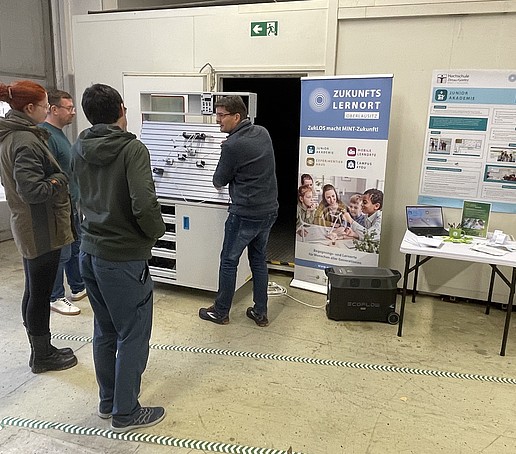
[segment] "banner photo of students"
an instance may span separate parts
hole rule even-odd
[[[326,268],[337,266],[377,266],[381,232],[383,197],[393,75],[365,75],[310,78],[301,78],[301,117],[297,206],[295,261],[294,276],[291,286],[326,293]]]

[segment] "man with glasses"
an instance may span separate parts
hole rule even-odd
[[[220,131],[229,134],[221,146],[221,156],[213,177],[213,183],[217,190],[228,184],[231,200],[228,217],[225,224],[224,240],[220,259],[218,292],[213,306],[199,309],[199,315],[201,319],[220,324],[229,324],[229,315],[236,284],[237,267],[243,251],[246,247],[253,280],[253,306],[247,309],[246,315],[260,327],[268,326],[267,309],[268,274],[266,260],[266,249],[270,231],[277,217],[278,205],[278,196],[273,145],[268,132],[264,127],[252,124],[247,117],[247,110],[241,96],[227,96],[217,100],[215,104],[217,122],[220,126]]]
[[[52,133],[47,143],[63,171],[70,179],[70,190],[75,227],[78,238],[70,245],[64,246],[61,251],[60,262],[53,288],[50,302],[51,310],[64,315],[78,315],[82,311],[65,297],[64,280],[64,273],[66,273],[67,281],[71,291],[71,301],[78,301],[87,296],[84,283],[79,270],[80,225],[77,207],[77,189],[71,177],[71,143],[63,132],[63,128],[72,123],[75,116],[75,108],[71,95],[64,91],[52,89],[48,93],[48,103],[46,120],[40,126]]]

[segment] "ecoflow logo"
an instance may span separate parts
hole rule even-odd
[[[316,112],[322,112],[328,109],[330,105],[331,100],[330,93],[326,89],[322,88],[315,88],[311,93],[309,97],[309,104],[312,110]]]

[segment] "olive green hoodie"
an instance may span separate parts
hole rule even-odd
[[[81,250],[89,254],[111,261],[145,260],[151,258],[151,249],[155,243],[165,232],[165,227],[156,195],[150,164],[149,152],[143,143],[138,140],[134,134],[125,131],[115,125],[97,124],[83,131],[72,148],[72,174],[77,184],[79,192],[78,206],[83,216]]]

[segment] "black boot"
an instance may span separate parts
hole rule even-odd
[[[65,356],[70,356],[74,355],[74,351],[70,348],[67,347],[63,348],[58,348],[50,344],[50,346],[51,350],[55,351],[57,354]],[[29,341],[31,348],[31,352],[29,362],[29,367],[32,368],[34,357],[34,349],[32,346],[31,337],[26,329],[29,340]]]
[[[73,353],[70,355],[64,355],[57,353],[57,349],[50,344],[50,333],[42,336],[37,336],[29,335],[31,345],[33,353],[33,359],[31,368],[32,372],[36,374],[48,371],[56,371],[68,369],[76,365],[77,363],[77,359]]]

